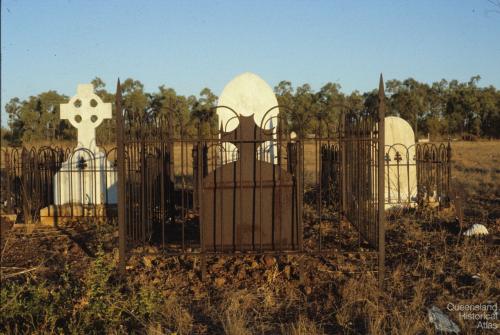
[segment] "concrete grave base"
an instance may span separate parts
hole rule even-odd
[[[43,225],[55,226],[59,223],[77,218],[91,217],[102,218],[117,217],[117,206],[108,204],[109,205],[100,204],[102,205],[91,205],[93,206],[78,204],[66,204],[64,205],[51,205],[40,210],[40,223]]]
[[[17,216],[17,214],[2,214],[1,217],[7,220],[12,222],[16,222]]]

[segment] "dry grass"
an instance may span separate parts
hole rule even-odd
[[[208,258],[207,277],[203,282],[199,276],[199,259],[188,257],[143,256],[143,252],[152,250],[134,249],[130,259],[126,284],[130,295],[142,297],[141,303],[147,312],[141,322],[126,330],[151,334],[288,334],[433,334],[434,330],[427,317],[427,308],[437,306],[459,325],[463,334],[483,333],[477,327],[477,321],[461,319],[458,312],[446,310],[447,304],[477,304],[498,301],[500,296],[498,256],[500,252],[498,243],[500,191],[499,168],[500,142],[453,142],[453,183],[466,200],[465,226],[478,222],[485,223],[492,236],[485,239],[466,239],[452,229],[455,224],[453,211],[425,216],[408,216],[389,221],[387,233],[387,271],[386,290],[379,291],[376,274],[367,271],[373,264],[363,258],[344,255],[342,264],[335,255],[320,257],[303,257],[305,283],[299,283],[298,257],[281,255],[272,266],[259,257]],[[57,261],[46,263],[52,272],[47,277],[49,281],[61,271],[60,267],[74,254],[58,252],[57,242],[48,240],[30,249],[30,240],[11,241],[2,261],[4,266],[11,259],[21,266],[23,250],[32,250],[25,258],[41,257],[46,253],[57,253]],[[91,264],[95,261],[79,253],[77,259]],[[161,296],[159,305],[152,297]],[[121,332],[116,328],[111,333]]]
[[[479,142],[452,142],[452,148],[453,172],[454,180],[458,182],[458,186],[465,186],[464,191],[478,191],[482,193],[489,193],[491,191],[498,196],[500,181],[500,141],[483,141]],[[472,195],[475,193],[468,193]]]
[[[240,291],[228,292],[221,307],[221,321],[225,335],[242,335],[253,334],[249,328],[249,313],[256,302],[254,296],[246,290],[238,290]]]
[[[485,225],[492,236],[492,239],[497,240],[500,229],[500,141],[479,141],[475,142],[453,142],[452,146],[453,152],[452,185],[456,194],[460,196],[463,209],[465,216],[464,224],[466,228],[476,223]],[[467,259],[462,259],[461,266],[473,267],[474,265]],[[464,258],[471,257],[473,255],[463,255]],[[466,246],[469,248],[474,248],[474,246]],[[470,267],[468,270],[474,270]]]
[[[299,316],[299,319],[294,323],[290,325],[288,330],[286,326],[282,328],[282,333],[288,335],[323,335],[324,333],[321,326],[316,324],[315,322],[303,316]]]

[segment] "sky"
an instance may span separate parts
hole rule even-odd
[[[130,77],[141,81],[148,92],[156,91],[160,85],[174,88],[179,95],[196,95],[207,86],[218,96],[225,84],[238,74],[248,71],[258,74],[273,87],[283,80],[291,81],[294,87],[308,82],[315,91],[328,82],[340,83],[344,93],[370,91],[377,87],[380,72],[387,79],[405,79],[410,77],[429,83],[445,78],[466,81],[478,73],[481,77],[480,85],[500,87],[500,0],[368,1],[359,0],[341,1],[216,0],[146,1],[1,0],[1,85],[2,125],[6,125],[5,104],[13,97],[24,98],[51,90],[73,97],[79,83],[89,82],[97,76],[103,79],[109,91],[114,91],[117,78],[125,79]]]

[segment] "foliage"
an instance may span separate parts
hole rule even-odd
[[[29,278],[25,281],[2,281],[0,316],[0,333],[58,333],[93,334],[112,333],[127,334],[136,329],[146,329],[152,326],[162,334],[167,330],[181,334],[189,333],[192,326],[192,318],[188,311],[182,306],[175,295],[166,296],[154,286],[149,284],[139,287],[118,279],[116,263],[112,254],[107,254],[100,248],[93,263],[82,278],[78,278],[70,272],[67,265],[59,275],[57,280],[40,280],[36,278]]]
[[[76,300],[80,293],[78,282],[70,273],[68,267],[65,267],[59,279],[54,282],[50,282],[46,280],[38,280],[35,278],[29,278],[24,282],[8,281],[2,282],[2,288],[0,298],[1,303],[0,312],[0,332],[15,333],[31,333],[35,331],[43,329],[50,333],[65,333],[71,328],[67,321],[72,319],[73,302]]]
[[[441,80],[431,84],[423,83],[411,78],[402,81],[394,79],[386,82],[387,114],[400,116],[410,123],[419,137],[428,134],[439,137],[462,136],[470,135],[496,138],[500,137],[500,91],[493,86],[479,87],[480,76],[474,76],[467,82]],[[329,126],[337,123],[339,113],[343,110],[358,110],[377,107],[377,91],[362,93],[355,91],[348,95],[341,92],[341,86],[336,83],[328,83],[315,92],[308,83],[294,88],[290,81],[281,81],[274,89],[280,105],[288,107],[284,110],[291,129],[301,136],[319,132],[325,134],[329,129],[319,129],[316,121],[319,117]],[[123,108],[136,113],[148,112],[165,117],[172,116],[174,135],[193,136],[197,133],[196,126],[201,121],[210,121],[201,132],[217,128],[217,123],[213,108],[216,104],[217,96],[208,88],[204,88],[197,97],[193,95],[187,97],[178,94],[174,89],[161,85],[156,92],[148,93],[144,91],[144,86],[140,81],[129,78],[122,82]],[[67,102],[69,98],[54,91],[47,91],[24,100],[14,97],[4,106],[8,116],[9,129],[2,129],[2,138],[15,145],[42,140],[75,140],[76,132],[67,121],[59,119],[59,104]],[[115,128],[114,120],[105,120],[97,130],[98,143],[104,144],[113,142],[115,137]],[[97,77],[92,81],[96,93],[106,102],[114,102],[114,94],[108,91],[103,80]]]

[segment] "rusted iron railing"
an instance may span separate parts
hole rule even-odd
[[[434,198],[443,203],[449,199],[451,162],[451,149],[449,145],[419,144],[408,148],[400,145],[384,146],[384,87],[381,77],[377,108],[370,110],[355,111],[341,104],[328,113],[318,113],[311,123],[315,126],[313,135],[292,127],[289,117],[295,113],[284,106],[275,106],[268,111],[261,124],[255,124],[253,117],[244,117],[228,107],[223,107],[235,116],[219,128],[215,127],[215,109],[200,112],[196,122],[196,134],[187,133],[183,122],[173,121],[177,111],[164,107],[160,110],[128,110],[123,107],[120,82],[117,83],[116,105],[117,147],[95,153],[83,148],[67,149],[54,147],[2,149],[2,205],[5,211],[17,212],[21,221],[36,222],[49,218],[68,217],[118,216],[119,234],[120,269],[125,269],[128,250],[137,245],[155,244],[166,254],[189,254],[202,255],[202,264],[208,254],[338,254],[349,242],[354,246],[348,250],[373,254],[378,260],[378,271],[382,285],[384,276],[385,242],[385,210],[388,205],[429,202]],[[349,221],[353,233],[342,224]],[[236,122],[239,126],[230,128],[227,124]],[[416,176],[410,178],[412,168]]]

